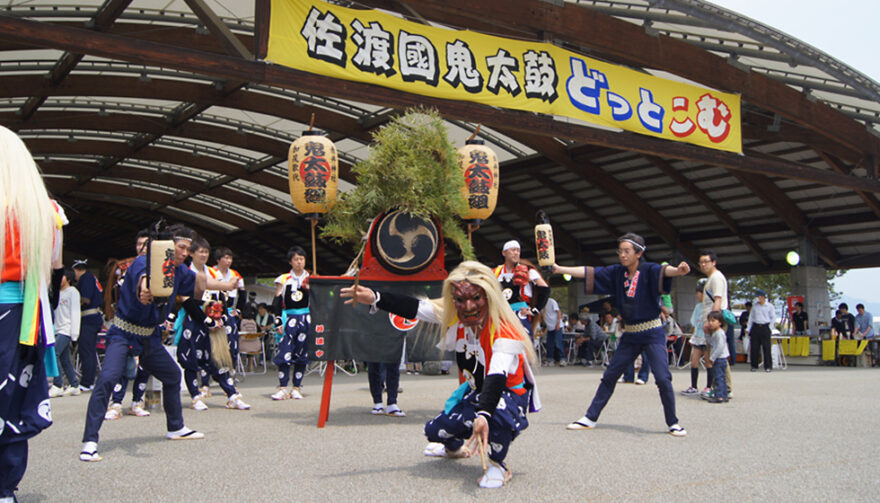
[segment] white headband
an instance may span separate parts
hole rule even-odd
[[[506,251],[513,248],[521,249],[520,243],[516,240],[510,240],[503,245],[502,251]]]
[[[646,247],[630,239],[622,239],[621,242],[627,242],[632,244],[637,251],[645,252],[646,248]]]

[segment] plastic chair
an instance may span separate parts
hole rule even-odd
[[[614,351],[616,349],[618,340],[615,334],[609,334],[609,337],[603,342],[601,351],[602,355],[602,364],[607,367],[609,364]]]
[[[257,332],[253,333],[240,333],[239,346],[239,366],[243,374],[246,374],[242,360],[242,356],[254,356],[257,362],[262,364],[263,368],[262,374],[267,374],[267,368],[266,353],[263,338],[263,334]]]
[[[576,358],[577,350],[576,337],[572,335],[568,337],[567,342],[566,360],[570,365],[576,361],[577,357]],[[564,342],[566,341],[564,337]]]

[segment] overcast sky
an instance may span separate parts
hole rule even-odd
[[[880,0],[711,0],[716,4],[762,23],[796,38],[851,66],[876,81],[880,83],[880,57],[876,54],[880,48]],[[880,268],[853,270],[835,281],[836,289],[849,297],[862,299],[872,302],[880,302]]]
[[[715,4],[760,22],[803,41],[862,72],[880,83],[880,60],[877,56],[877,51],[880,46],[880,0],[710,0]]]

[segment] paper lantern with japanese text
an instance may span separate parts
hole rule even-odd
[[[535,236],[537,255],[539,266],[546,274],[552,274],[552,267],[555,263],[555,245],[552,228],[550,224],[549,218],[543,210],[539,210],[536,216]]]
[[[463,219],[478,224],[491,216],[495,209],[500,181],[498,160],[496,154],[479,139],[467,140],[466,145],[458,149],[458,161],[464,175],[465,185],[462,189],[468,205],[468,211],[461,215]]]
[[[173,292],[175,264],[174,265],[175,253],[175,242],[171,239],[151,239],[147,248],[147,262],[149,266],[147,274],[147,287],[153,297],[162,298],[169,297]]]
[[[333,142],[324,136],[323,132],[314,130],[304,132],[302,136],[291,144],[289,151],[288,166],[289,188],[292,201],[297,210],[306,215],[325,213],[331,209],[336,200],[338,181],[338,159],[337,150]]]

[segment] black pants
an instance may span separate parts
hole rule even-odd
[[[750,362],[751,368],[758,369],[758,361],[760,352],[763,352],[764,368],[768,370],[772,369],[771,344],[771,333],[769,324],[758,325],[754,324],[750,333]]]
[[[98,359],[96,349],[97,335],[102,327],[103,321],[101,314],[93,314],[82,317],[81,322],[81,328],[77,346],[81,364],[81,372],[80,385],[87,387],[94,385],[97,371]]]
[[[130,344],[124,335],[111,335],[108,339],[103,368],[97,379],[97,383],[89,399],[83,437],[83,442],[99,442],[99,430],[102,425],[113,387],[118,383],[125,369],[127,356],[130,350]],[[181,429],[184,425],[181,407],[180,394],[181,370],[163,346],[157,334],[144,341],[148,345],[140,355],[139,361],[142,367],[163,383],[163,406],[165,411],[167,431],[171,432]]]
[[[399,362],[390,363],[368,362],[368,378],[370,389],[374,404],[378,404],[382,403],[382,396],[383,388],[387,389],[387,405],[396,404],[398,394],[400,373]]]
[[[734,327],[732,324],[728,324],[726,330],[726,336],[730,357],[728,358],[730,367],[735,366],[736,356],[736,349]]]

